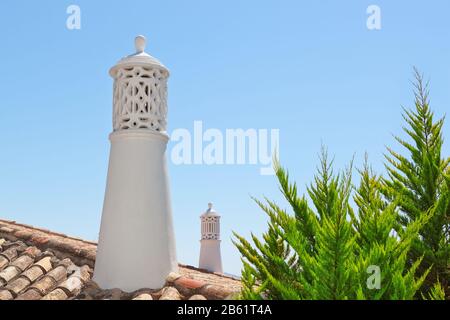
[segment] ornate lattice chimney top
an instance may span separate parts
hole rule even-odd
[[[209,203],[207,211],[201,215],[201,228],[202,240],[220,240],[220,216],[214,209],[212,203]]]
[[[127,130],[138,130],[142,129],[165,133],[167,124],[167,80],[169,76],[169,71],[160,61],[145,52],[146,40],[145,36],[136,36],[135,41],[136,53],[128,56],[122,59],[110,70],[110,74],[114,79],[114,103],[113,123],[114,131]]]

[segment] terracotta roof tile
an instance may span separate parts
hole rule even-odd
[[[9,266],[0,272],[0,279],[7,283],[16,277],[20,272],[20,271],[17,267],[11,266]]]
[[[33,282],[43,275],[45,271],[45,269],[43,269],[39,266],[38,265],[34,265],[25,271],[22,275],[22,276],[27,278],[30,282]]]
[[[124,292],[119,289],[101,290],[91,279],[95,263],[96,243],[85,241],[62,234],[10,221],[0,220],[0,300],[64,300],[68,299],[131,300],[185,300],[226,299],[240,291],[241,285],[239,279],[221,274],[213,273],[189,266],[180,265],[178,273],[171,273],[167,278],[166,286],[161,289],[143,289],[130,293]]]
[[[55,282],[55,283],[59,283],[61,281],[66,279],[67,275],[67,269],[63,266],[61,265],[57,267],[49,272],[47,276],[52,278]]]
[[[57,288],[50,293],[46,295],[41,299],[44,300],[64,300],[68,299],[69,296],[67,295],[65,291],[59,288]]]
[[[215,300],[222,300],[230,298],[230,297],[232,293],[222,289],[222,288],[217,286],[211,285],[207,285],[201,289],[200,292],[203,295],[208,299]]]
[[[18,253],[16,248],[10,248],[6,250],[5,251],[0,253],[0,255],[7,259],[8,261],[8,263],[12,260],[17,257]]]
[[[81,291],[83,287],[84,284],[79,277],[78,277],[74,275],[67,279],[58,286],[58,288],[63,290],[73,296],[74,296],[78,295]]]
[[[17,297],[16,300],[40,300],[42,297],[41,293],[37,290],[33,289],[28,289],[27,291]],[[1,297],[0,299],[1,301]]]
[[[42,278],[30,287],[30,289],[33,289],[39,292],[42,296],[48,294],[57,284],[55,280],[51,277],[47,276],[45,276]]]
[[[45,273],[52,269],[51,259],[50,255],[39,260],[35,265],[36,266],[40,267],[43,272]]]
[[[183,295],[186,296],[191,296],[196,294],[200,288],[201,288],[206,285],[206,283],[202,281],[189,278],[185,277],[181,276],[183,277],[180,277],[173,283],[175,288]]]
[[[12,262],[11,261],[10,266],[13,266],[20,270],[21,272],[27,269],[34,261],[35,260],[31,257],[27,255],[23,255],[19,257]]]
[[[31,284],[31,281],[29,280],[25,277],[20,277],[16,279],[8,284],[5,288],[11,291],[16,295],[17,295],[21,292]]]
[[[181,296],[177,289],[173,287],[167,287],[162,290],[161,296],[159,300],[181,300]]]
[[[4,289],[0,289],[0,301],[3,300],[13,300],[14,298],[13,296],[9,291]]]

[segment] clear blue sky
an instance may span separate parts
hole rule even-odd
[[[112,83],[107,71],[120,58],[133,52],[133,40],[136,34],[145,34],[149,41],[147,50],[171,69],[169,88],[169,128],[192,128],[194,120],[202,120],[207,128],[280,128],[280,157],[303,189],[314,173],[321,144],[328,146],[338,168],[345,166],[355,153],[356,166],[361,164],[364,152],[368,152],[375,169],[382,172],[384,146],[393,144],[392,134],[401,134],[401,106],[412,106],[412,66],[417,66],[431,81],[432,106],[438,116],[448,112],[450,103],[450,1],[363,1],[205,1],[0,1],[1,50],[0,101],[0,216],[96,241],[99,228],[107,170],[109,147],[108,135],[111,131]],[[251,230],[258,235],[266,229],[266,218],[249,196],[280,198],[274,176],[259,176],[259,168],[254,166],[176,166],[170,164],[173,207],[179,261],[197,266],[199,249],[199,216],[211,200],[222,215],[224,269],[229,273],[240,274],[240,258],[230,241],[232,229],[248,237]],[[372,3],[381,7],[383,29],[370,32],[366,27],[366,9]],[[71,31],[66,28],[66,8],[71,4],[80,5],[82,12],[82,29]],[[450,132],[448,122],[443,132],[449,140]],[[449,155],[448,141],[445,145],[445,154]]]

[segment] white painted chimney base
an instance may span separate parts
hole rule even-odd
[[[108,175],[94,275],[93,279],[103,289],[120,288],[125,291],[131,292],[143,288],[160,288],[164,286],[166,278],[170,272],[177,271],[178,266],[177,262],[167,173],[166,152],[168,137],[165,133],[155,132],[147,130],[131,130],[113,132],[110,137],[111,147]]]
[[[201,240],[201,247],[199,263],[199,267],[213,272],[223,273],[222,264],[220,244],[222,242],[219,240]]]

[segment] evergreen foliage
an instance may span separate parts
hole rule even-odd
[[[398,221],[403,229],[426,212],[430,211],[432,216],[429,222],[420,230],[418,235],[413,241],[409,257],[412,262],[422,256],[424,261],[418,268],[417,273],[422,276],[428,268],[432,268],[424,283],[421,292],[426,295],[430,289],[434,287],[436,281],[439,281],[449,297],[450,261],[450,228],[450,178],[450,158],[443,157],[442,152],[443,139],[442,130],[444,119],[434,120],[434,115],[429,106],[429,93],[421,75],[415,69],[415,110],[405,110],[404,119],[407,125],[403,128],[409,140],[395,137],[399,144],[405,149],[407,155],[403,155],[389,148],[386,156],[388,176],[383,181],[382,192],[390,202],[398,203],[401,213]]]
[[[414,146],[398,138],[396,139],[411,152],[412,161],[389,149],[388,177],[384,178],[373,173],[367,161],[362,169],[358,170],[360,181],[356,188],[352,183],[353,164],[346,171],[335,174],[333,170],[333,162],[329,161],[326,150],[322,151],[318,171],[305,195],[299,195],[296,183],[292,182],[287,172],[275,158],[274,166],[280,190],[293,212],[288,212],[266,197],[263,201],[253,199],[268,216],[268,230],[259,238],[252,233],[251,242],[236,233],[234,243],[242,255],[243,266],[242,277],[243,289],[241,295],[242,299],[306,299],[310,300],[371,299],[444,299],[448,281],[448,232],[450,192],[449,161],[441,159],[442,133],[443,120],[434,123],[428,105],[427,95],[420,77],[417,77],[416,111],[406,111],[405,119],[412,129],[404,128],[410,136],[417,139]]]

